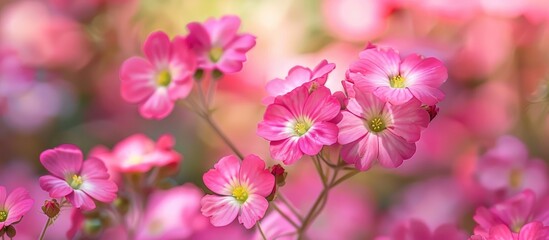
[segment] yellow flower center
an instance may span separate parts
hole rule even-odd
[[[509,177],[509,182],[511,187],[516,189],[517,188],[522,184],[523,172],[518,169],[513,169],[510,174]]]
[[[241,186],[237,186],[239,187],[234,188],[232,192],[232,196],[237,200],[242,203],[244,203],[247,199],[249,194],[247,189]]]
[[[8,214],[7,211],[3,210],[1,211],[0,212],[0,222],[4,222],[7,218]]]
[[[156,77],[156,84],[159,86],[166,87],[170,84],[172,80],[171,75],[169,71],[163,70],[165,71],[160,72]]]
[[[74,189],[79,189],[83,182],[82,177],[75,174],[74,175],[73,173],[72,178],[69,185]]]
[[[302,136],[308,132],[312,125],[313,124],[312,121],[305,117],[299,117],[296,121],[293,126],[293,131],[296,136]]]
[[[368,126],[370,130],[377,133],[382,131],[387,128],[382,118],[380,117],[375,117],[368,122]]]
[[[220,47],[214,47],[210,50],[209,54],[210,60],[213,62],[218,62],[221,57],[223,53],[223,49]]]
[[[393,88],[405,88],[405,80],[402,76],[398,75],[396,76],[394,76],[389,79],[390,85]]]

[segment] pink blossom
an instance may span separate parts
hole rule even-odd
[[[355,87],[355,98],[350,98],[346,111],[342,111],[343,119],[338,123],[339,131],[338,142],[343,145],[341,152],[343,160],[356,166],[360,170],[368,170],[376,158],[382,166],[393,168],[400,166],[404,160],[409,159],[415,153],[416,147],[415,143],[420,139],[420,135],[423,128],[427,127],[429,120],[429,115],[425,110],[421,108],[421,104],[417,99],[413,99],[406,103],[401,105],[395,105],[383,101],[371,93],[364,93]]]
[[[525,190],[519,194],[505,201],[495,205],[488,209],[484,207],[479,207],[476,212],[473,218],[478,225],[474,229],[475,239],[517,239],[521,240],[532,239],[545,239],[549,238],[549,214],[548,207],[546,202],[540,202],[539,206],[535,206],[535,194],[529,190]]]
[[[276,97],[274,103],[268,106],[264,116],[263,121],[258,124],[257,134],[262,137],[270,141],[270,148],[271,156],[277,160],[281,160],[286,164],[291,164],[305,155],[313,155],[318,154],[324,145],[331,145],[337,142],[337,136],[338,130],[336,124],[331,121],[339,115],[340,111],[340,105],[337,99],[331,95],[330,90],[323,86],[318,86],[309,93],[309,88],[306,86],[301,86],[282,96]]]
[[[236,16],[225,16],[219,19],[215,19],[211,18],[202,24],[197,22],[193,22],[188,24],[189,35],[187,37],[187,41],[192,50],[196,53],[198,64],[198,68],[211,71],[218,70],[223,73],[234,73],[240,71],[246,58],[246,52],[250,50],[255,44],[255,37],[249,34],[237,34],[240,24],[240,19]]]
[[[308,68],[300,66],[296,66],[291,69],[285,79],[276,78],[270,81],[266,85],[266,89],[269,96],[262,100],[264,104],[270,104],[274,102],[274,98],[277,96],[283,95],[302,85],[308,83],[308,87],[313,81],[320,85],[324,85],[330,72],[335,68],[335,64],[329,63],[325,60],[323,60],[312,70]]]
[[[0,186],[0,229],[13,224],[19,222],[23,217],[31,208],[34,202],[31,198],[27,190],[23,188],[17,188],[8,194],[4,186]]]
[[[143,134],[134,134],[116,144],[111,152],[99,150],[95,151],[94,156],[104,161],[107,166],[111,166],[113,172],[119,172],[126,173],[139,172],[141,173],[150,171],[154,167],[166,167],[172,169],[177,169],[182,157],[180,154],[173,150],[175,143],[174,137],[168,134],[160,136],[156,143],[154,141]]]
[[[266,198],[271,192],[273,188],[275,179],[273,175],[266,169],[264,161],[256,155],[250,155],[244,158],[241,164],[237,157],[232,155],[221,158],[214,168],[204,174],[203,179],[205,185],[217,195],[207,195],[202,198],[201,203],[202,207],[201,210],[203,215],[210,218],[210,222],[215,226],[225,226],[232,222],[238,214],[238,221],[248,229],[254,226],[257,221],[263,217],[268,207],[268,202]]]
[[[152,193],[148,201],[147,207],[137,232],[137,239],[185,239],[200,230],[206,227],[207,219],[200,214],[200,200],[203,195],[202,191],[192,184],[187,184],[167,190],[158,190]]]
[[[139,111],[142,116],[148,119],[162,119],[169,115],[173,109],[175,100],[187,97],[191,91],[193,84],[192,75],[195,69],[195,58],[182,37],[177,37],[171,42],[166,33],[158,31],[149,35],[143,47],[143,51],[148,59],[137,57],[132,57],[128,59],[123,63],[120,71],[121,87],[121,92],[122,96],[127,102],[139,104]]]
[[[40,160],[41,164],[53,175],[48,175],[40,177],[39,182],[41,188],[49,193],[50,197],[55,198],[60,198],[64,197],[76,208],[80,208],[83,210],[90,210],[96,208],[93,199],[103,202],[112,202],[116,197],[117,185],[109,179],[109,175],[103,162],[96,158],[91,158],[84,162],[82,152],[77,146],[66,144],[57,147],[53,149],[49,149],[41,153]]]
[[[430,230],[428,226],[422,221],[417,219],[409,219],[411,220],[404,221],[397,225],[397,226],[393,231],[391,237],[377,237],[376,240],[439,240],[443,239],[446,240],[462,240],[466,238],[466,234],[462,231],[458,229],[452,224],[444,224],[437,227],[434,231]]]
[[[526,189],[530,189],[538,195],[544,194],[547,189],[547,180],[548,180],[546,163],[539,159],[534,159],[530,160],[528,156],[528,151],[525,145],[517,138],[510,136],[502,136],[497,141],[496,145],[485,153],[479,161],[477,171],[478,180],[481,186],[487,190],[505,196],[513,195]]]
[[[395,50],[391,49],[382,49],[377,48],[368,48],[359,53],[359,60],[352,63],[347,74],[347,81],[353,82],[361,91],[371,92],[383,101],[388,101],[395,105],[403,104],[415,97],[421,102],[428,105],[433,105],[444,99],[444,94],[439,88],[447,79],[448,75],[447,71],[442,62],[435,58],[425,58],[422,56],[414,54],[407,56],[403,61]]]

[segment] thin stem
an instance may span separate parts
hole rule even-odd
[[[48,218],[40,235],[39,239],[42,240],[44,239],[45,234],[47,230],[47,229],[51,223],[51,218],[48,217]]]
[[[267,240],[267,239],[264,232],[263,231],[259,222],[259,220],[256,224],[261,235],[263,240]]]
[[[290,210],[301,222],[303,221],[303,217],[298,213],[296,209],[291,202],[290,202],[283,196],[281,192],[279,192],[277,196]]]
[[[243,159],[244,157],[243,155],[236,147],[220,129],[216,124],[211,118],[209,114],[205,115],[207,116],[203,116],[203,117],[210,126],[217,134],[227,145],[240,159]]]
[[[273,203],[272,205],[275,210],[289,223],[296,229],[299,229],[299,227],[295,222],[291,220],[291,218],[282,211],[277,205]]]
[[[327,178],[324,173],[324,172],[320,163],[320,159],[319,161],[318,158],[314,157],[312,157],[314,165],[315,165],[316,169],[320,176],[323,186],[326,187],[327,185]]]
[[[350,178],[359,173],[361,172],[355,169],[352,171],[343,176],[334,182],[333,181],[330,185],[330,188],[332,188],[336,186],[342,182]]]
[[[212,104],[213,101],[213,97],[216,89],[217,83],[219,81],[210,78],[207,94],[207,102],[208,104]]]
[[[309,224],[313,219],[312,219],[315,212],[319,206],[323,198],[326,198],[328,194],[329,189],[328,188],[324,188],[318,198],[317,198],[302,224],[301,226],[302,227],[298,229],[298,239],[302,239],[303,238],[303,234],[307,228]]]

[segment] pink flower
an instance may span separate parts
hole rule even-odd
[[[342,158],[347,162],[353,164],[360,170],[368,170],[376,158],[382,166],[393,168],[400,166],[404,160],[409,159],[415,153],[416,147],[415,143],[420,139],[420,135],[423,128],[427,127],[429,120],[429,115],[425,110],[421,108],[421,104],[418,100],[413,99],[406,103],[401,105],[393,105],[390,103],[384,102],[371,93],[365,93],[355,88],[355,98],[350,98],[347,107],[347,111],[342,111],[343,119],[338,123],[339,131],[338,142],[343,145],[341,152]]]
[[[139,111],[142,116],[148,119],[161,119],[166,117],[173,109],[175,100],[187,97],[191,91],[193,84],[192,75],[195,69],[195,58],[182,37],[176,37],[172,42],[164,32],[155,32],[149,35],[143,47],[147,59],[139,57],[132,57],[128,59],[123,63],[120,71],[121,87],[121,92],[123,99],[131,103],[136,103],[140,104]]]
[[[275,181],[274,177],[265,167],[264,161],[256,155],[250,155],[244,158],[241,164],[237,157],[232,155],[224,157],[210,170],[203,177],[203,181],[208,188],[218,195],[207,195],[202,198],[201,203],[202,207],[201,209],[203,216],[210,217],[210,222],[215,226],[225,226],[231,223],[239,214],[238,221],[248,229],[254,226],[257,221],[263,217],[268,207],[268,202],[266,198],[272,191]]]
[[[138,230],[136,239],[145,239],[149,240],[158,239],[186,239],[198,231],[206,227],[207,223],[207,219],[200,214],[200,200],[203,195],[202,191],[192,184],[186,184],[167,190],[157,190],[149,197],[148,204]]]
[[[546,202],[541,202],[540,206],[535,206],[535,194],[529,190],[525,190],[519,194],[501,203],[495,205],[489,209],[482,207],[478,208],[473,218],[478,225],[474,229],[474,234],[477,235],[476,239],[517,239],[521,240],[534,239],[549,239],[549,233],[549,209]]]
[[[447,70],[441,61],[435,58],[425,58],[415,54],[407,56],[403,61],[394,49],[383,49],[377,48],[367,48],[359,54],[359,60],[351,64],[347,74],[347,81],[353,82],[362,91],[371,92],[383,101],[388,101],[395,105],[403,104],[415,97],[421,102],[428,105],[433,105],[444,99],[444,94],[439,88],[447,79],[448,75]]]
[[[109,175],[105,166],[101,160],[92,157],[83,163],[83,155],[80,149],[73,145],[66,144],[44,151],[40,156],[40,163],[53,175],[48,175],[40,177],[39,182],[41,188],[49,193],[50,197],[55,198],[60,198],[64,197],[76,208],[80,208],[84,210],[90,210],[96,208],[93,199],[103,202],[112,202],[116,197],[117,185],[109,179]]]
[[[252,48],[255,44],[255,37],[249,34],[237,34],[240,24],[240,19],[236,16],[225,16],[219,19],[210,18],[203,24],[196,22],[189,23],[187,26],[189,33],[187,37],[187,42],[191,48],[196,53],[198,64],[198,68],[211,71],[218,70],[223,73],[234,73],[240,71],[246,58],[246,52]]]
[[[306,83],[311,84],[315,82],[320,85],[324,85],[330,72],[335,68],[335,64],[329,63],[325,60],[322,60],[313,70],[300,66],[295,66],[288,72],[288,76],[284,79],[276,78],[270,81],[266,85],[266,89],[269,96],[263,99],[263,104],[270,104],[274,102],[274,98],[277,96],[283,95],[302,85]]]
[[[482,156],[478,164],[477,174],[480,185],[486,189],[497,194],[501,193],[504,196],[513,195],[526,189],[530,189],[538,195],[544,194],[547,189],[547,180],[548,180],[546,164],[542,160],[536,159],[530,160],[528,156],[528,151],[525,145],[517,138],[510,136],[502,136],[497,141],[496,145]]]
[[[0,186],[0,229],[4,228],[5,226],[9,226],[20,221],[25,214],[30,210],[34,202],[30,197],[29,192],[22,188],[17,188],[8,195],[5,186]]]
[[[132,172],[147,172],[154,167],[166,167],[176,170],[183,156],[173,150],[175,143],[174,137],[168,134],[163,135],[155,142],[143,134],[135,134],[117,143],[111,152],[99,152],[94,155],[101,159],[108,165],[112,167],[115,172],[131,173]]]
[[[264,116],[263,121],[258,124],[257,134],[262,137],[270,141],[270,148],[271,156],[277,160],[281,160],[286,164],[291,164],[302,157],[304,154],[311,155],[318,154],[324,145],[331,145],[337,142],[338,129],[335,123],[331,122],[340,112],[340,105],[337,99],[331,95],[330,90],[323,86],[319,86],[310,93],[308,86],[301,86],[286,94],[275,99],[274,103],[268,106]]]
[[[440,239],[449,240],[462,240],[466,238],[466,234],[462,231],[458,229],[452,224],[444,224],[437,227],[434,231],[430,230],[428,226],[422,221],[417,219],[410,219],[410,220],[401,222],[393,231],[391,238],[387,237],[377,237],[376,240],[442,240]]]

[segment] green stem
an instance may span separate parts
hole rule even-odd
[[[299,214],[297,210],[293,205],[293,204],[286,199],[282,194],[282,193],[279,192],[277,196],[290,210],[301,222],[303,221],[303,217]]]
[[[261,235],[263,240],[267,240],[267,239],[263,230],[262,229],[260,224],[258,220],[258,222],[256,224]]]
[[[40,235],[39,240],[43,240],[48,227],[49,227],[50,224],[51,226],[51,218],[48,217],[48,218]]]
[[[296,229],[299,229],[299,227],[295,222],[291,220],[291,218],[284,213],[277,205],[273,203],[272,205],[275,210],[289,223]]]

